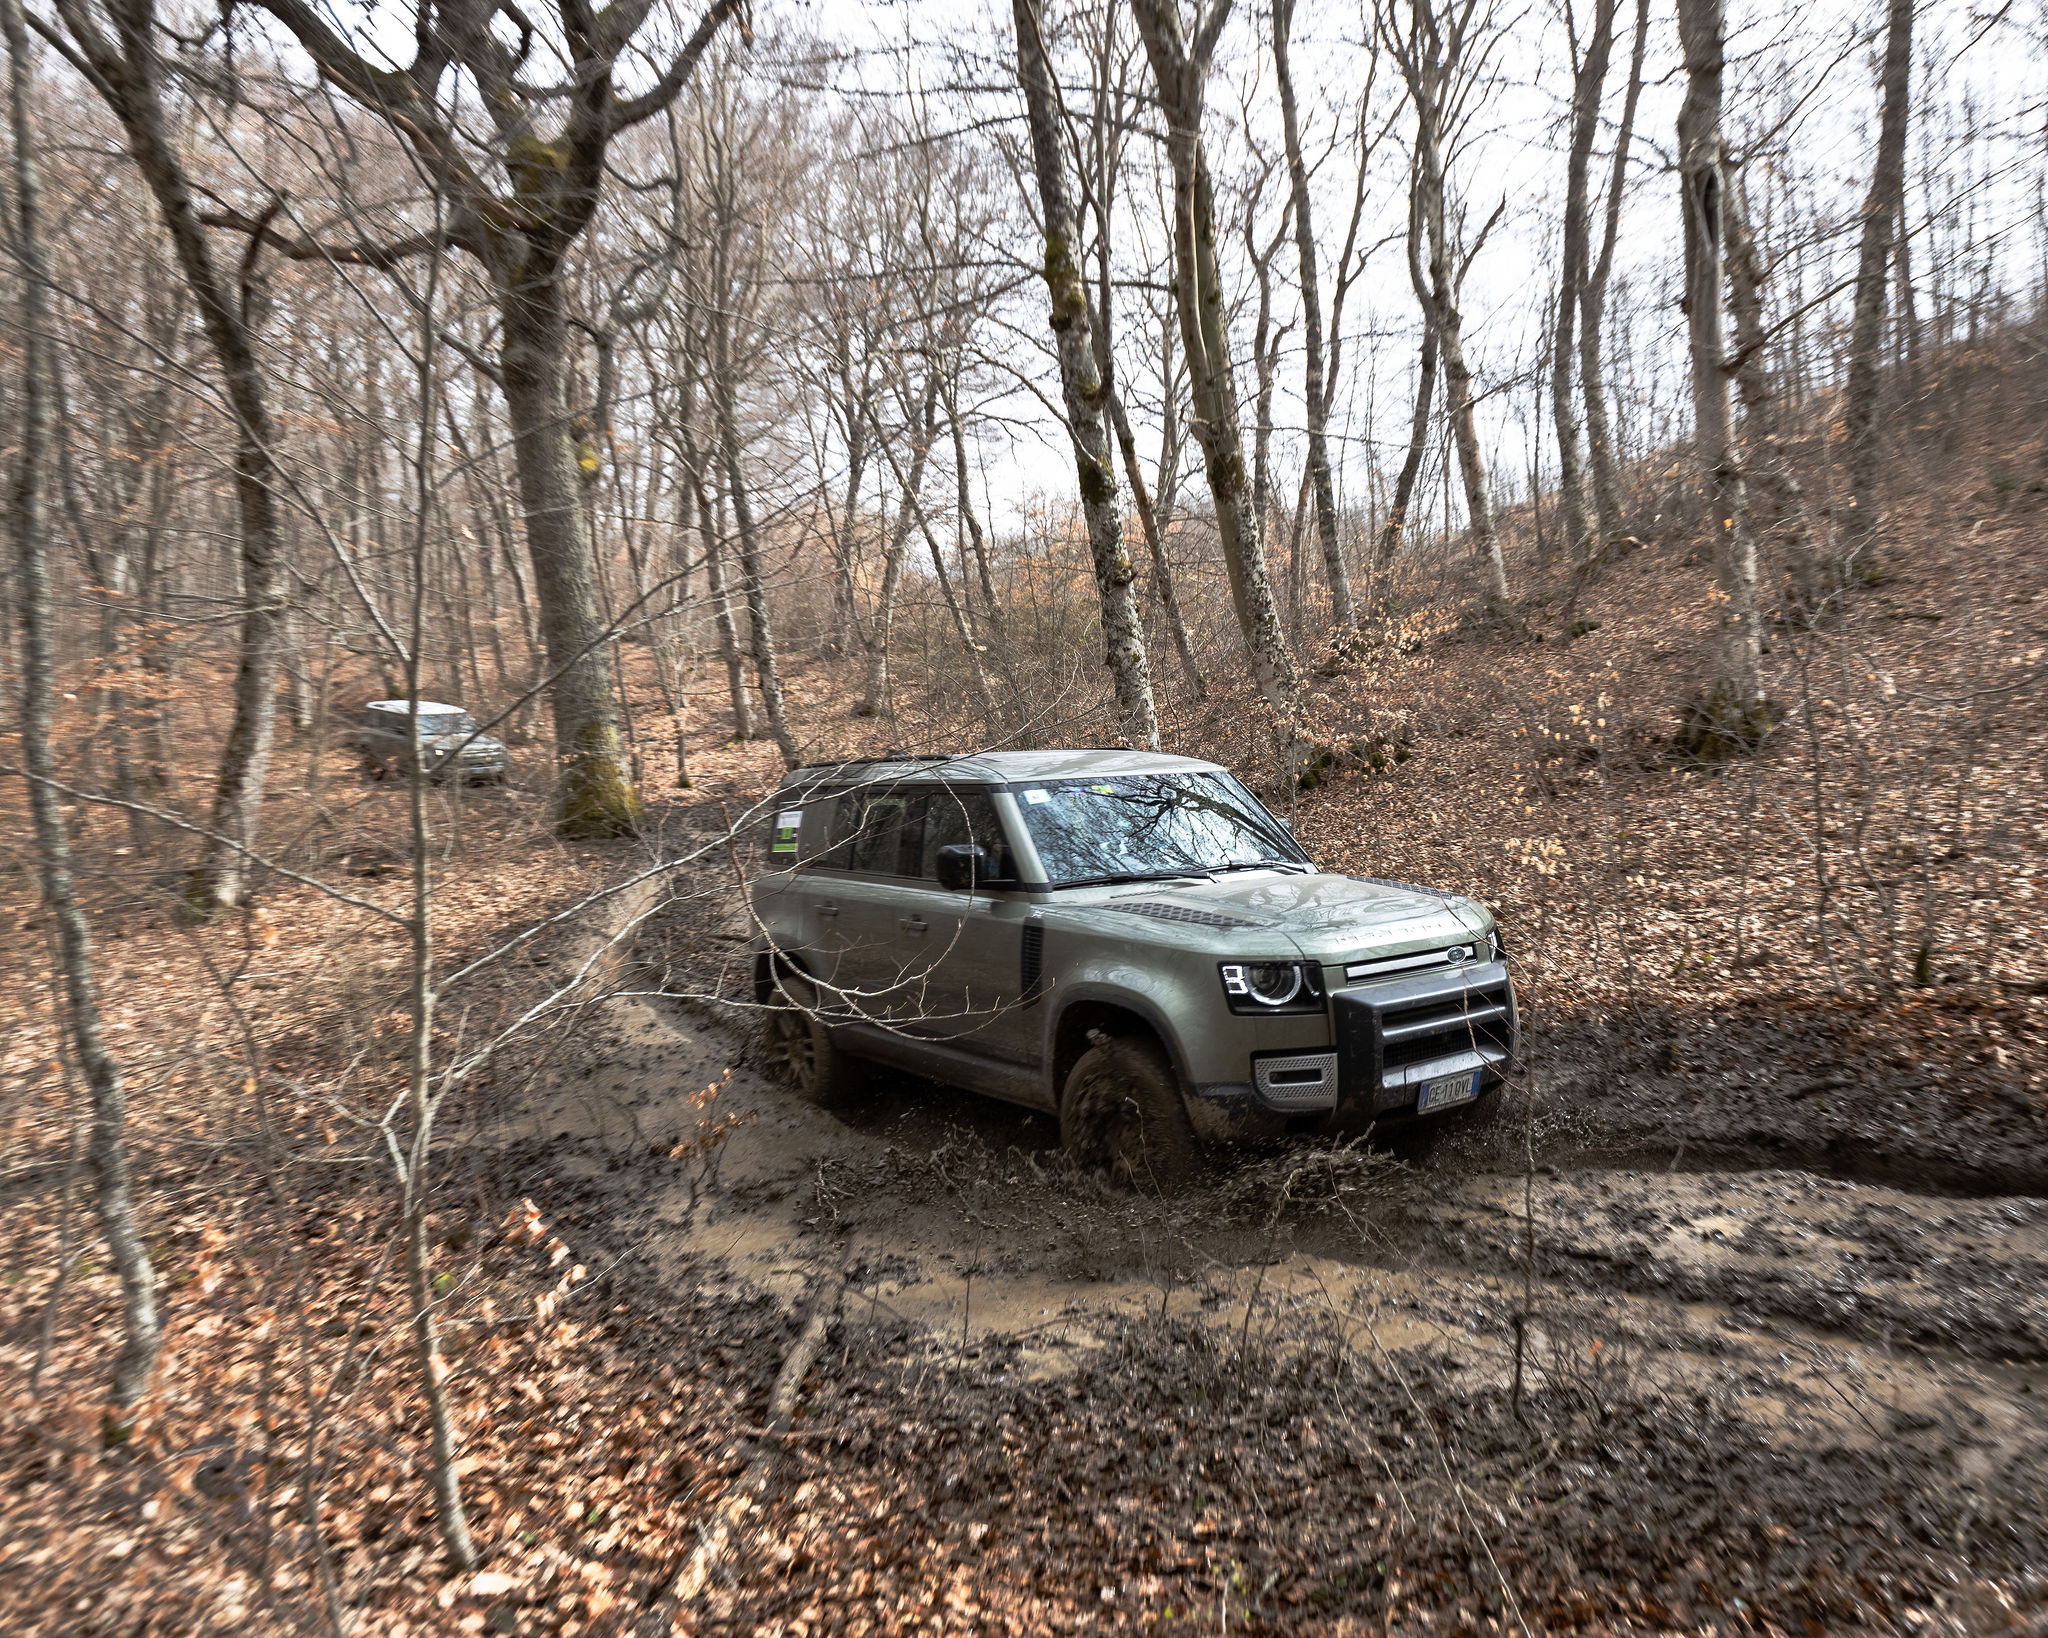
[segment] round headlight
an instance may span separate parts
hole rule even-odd
[[[1286,1005],[1298,997],[1302,984],[1302,971],[1299,965],[1291,963],[1258,963],[1245,966],[1243,970],[1247,993],[1250,998],[1264,1005],[1275,1007]]]

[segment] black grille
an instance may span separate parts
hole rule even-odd
[[[1042,923],[1033,921],[1025,924],[1021,932],[1021,959],[1020,976],[1022,1004],[1027,1007],[1034,1006],[1042,997],[1042,978],[1044,931]]]
[[[1390,1009],[1380,1014],[1383,1070],[1490,1046],[1506,1053],[1512,1046],[1506,988],[1504,984],[1447,998],[1424,1001],[1408,1007]]]
[[[1497,1073],[1515,1052],[1514,1006],[1506,968],[1498,963],[1484,963],[1358,984],[1333,992],[1332,1003],[1342,1099],[1369,1110],[1394,1109],[1414,1102],[1417,1087],[1441,1063],[1449,1074],[1478,1066]]]
[[[1193,924],[1221,928],[1246,928],[1259,924],[1196,908],[1157,901],[1143,901],[1135,903],[1114,904],[1105,907],[1123,913],[1144,916],[1164,921]]]

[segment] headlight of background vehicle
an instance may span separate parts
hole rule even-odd
[[[1285,961],[1222,964],[1219,970],[1229,1009],[1234,1013],[1256,1015],[1319,1013],[1326,1009],[1318,963]]]

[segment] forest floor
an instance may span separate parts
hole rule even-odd
[[[2048,484],[1946,477],[1908,505],[1895,572],[1818,633],[1773,628],[1771,665],[1786,724],[1758,759],[1702,768],[1670,748],[1712,618],[1711,575],[1676,528],[1590,581],[1524,564],[1515,622],[1474,626],[1462,569],[1404,583],[1364,660],[1316,681],[1318,730],[1359,750],[1293,805],[1300,835],[1325,868],[1425,880],[1498,907],[1528,1012],[1530,1073],[1491,1119],[1247,1157],[1170,1202],[1119,1195],[1063,1167],[1045,1117],[887,1075],[853,1112],[822,1114],[759,1074],[729,929],[704,900],[659,915],[605,990],[564,996],[449,1107],[437,1229],[464,1477],[484,1566],[448,1575],[421,1476],[424,1437],[388,1254],[389,1185],[376,1126],[404,1047],[402,938],[314,889],[275,880],[255,913],[211,929],[174,928],[118,824],[80,814],[114,1042],[130,1071],[137,1161],[170,1334],[157,1400],[128,1448],[100,1454],[92,1430],[119,1305],[81,1222],[76,1121],[29,935],[13,938],[0,1243],[0,1630],[32,1635],[236,1629],[462,1632],[1220,1630],[2048,1633],[2048,931],[2037,874],[2048,853],[2048,717],[2037,701],[2048,628]],[[716,714],[692,734],[694,788],[663,800],[645,842],[565,847],[530,790],[437,797],[444,969],[707,836],[773,787],[773,748],[731,744]],[[337,779],[279,856],[377,906],[403,907],[401,795]],[[596,909],[519,954],[443,1014],[451,1054],[541,1000],[590,948]],[[939,722],[848,720],[845,679],[822,661],[791,664],[797,711],[837,754],[943,736]],[[777,1471],[699,1600],[663,1601],[730,1486],[768,1449]],[[1237,697],[1175,706],[1170,737],[1260,777],[1258,716]],[[770,1392],[815,1294],[844,1278],[836,1317],[787,1432],[763,1431]],[[40,929],[30,878],[4,884],[16,932]]]

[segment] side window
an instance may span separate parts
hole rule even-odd
[[[892,875],[908,874],[906,859],[914,862],[917,824],[922,806],[922,793],[892,791],[842,795],[838,802],[830,851],[821,863],[850,870]]]
[[[956,792],[942,789],[930,792],[920,800],[924,809],[915,873],[924,880],[935,880],[938,849],[947,844],[977,844],[988,850],[994,873],[1007,874],[1009,861],[1000,824],[990,796],[982,792]]]

